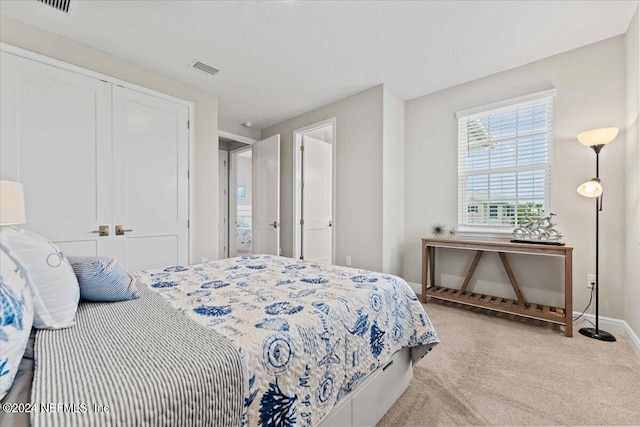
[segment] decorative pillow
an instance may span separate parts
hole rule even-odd
[[[32,291],[20,270],[10,257],[4,251],[0,251],[0,378],[0,399],[2,399],[10,388],[17,372],[20,362],[23,357],[32,327],[34,312]]]
[[[86,300],[102,302],[131,300],[139,297],[139,293],[135,285],[136,280],[134,276],[129,273],[118,265],[115,259],[103,257],[78,257],[70,256],[68,259],[77,277],[80,287],[80,296]]]
[[[79,297],[79,285],[73,270],[60,250],[51,242],[45,238],[33,232],[13,227],[3,227],[0,231],[0,245],[16,264],[32,289],[34,296],[34,318],[33,325],[37,328],[59,329],[74,326]]]

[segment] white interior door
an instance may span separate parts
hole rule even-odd
[[[332,147],[329,143],[307,136],[303,136],[302,167],[302,207],[301,212],[303,221],[302,228],[302,255],[303,259],[320,263],[331,264],[332,258]]]
[[[121,234],[115,233],[114,240],[115,252],[131,271],[188,263],[188,106],[121,87],[113,86],[113,159],[114,227],[121,226],[125,231]]]
[[[275,135],[264,140],[255,143],[252,147],[252,235],[253,242],[252,252],[260,254],[280,255],[280,211],[279,207],[280,199],[280,135]]]
[[[219,188],[218,192],[219,196],[218,209],[218,258],[223,259],[228,257],[227,249],[228,245],[228,223],[229,199],[230,197],[228,188],[229,170],[228,166],[229,162],[229,153],[226,151],[219,150]]]
[[[35,231],[56,243],[65,254],[94,256],[111,254],[110,236],[101,236],[96,232],[100,225],[109,226],[111,222],[111,84],[3,52],[0,57],[1,98],[0,153],[1,178],[24,183],[27,222],[24,227]]]
[[[237,256],[237,154],[233,152],[229,152],[229,167],[229,210],[228,229],[227,227],[228,235],[228,251],[229,257],[233,257]]]

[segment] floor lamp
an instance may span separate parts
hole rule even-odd
[[[597,129],[581,133],[577,137],[580,143],[585,146],[592,148],[596,154],[596,177],[580,185],[577,190],[580,195],[592,198],[596,198],[596,227],[595,278],[595,328],[582,328],[578,331],[583,335],[597,340],[613,342],[617,340],[613,335],[599,328],[599,214],[602,210],[603,188],[599,176],[599,156],[600,152],[605,145],[614,140],[618,133],[618,127]]]
[[[10,181],[0,180],[0,226],[9,225],[16,225],[25,223],[25,209],[23,183],[21,183]]]

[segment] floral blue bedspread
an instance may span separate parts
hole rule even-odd
[[[165,299],[172,306],[196,322],[225,336],[232,341],[241,356],[245,378],[245,424],[252,426],[315,426],[344,396],[399,349],[411,347],[414,362],[424,356],[439,340],[426,313],[412,290],[405,281],[395,276],[336,266],[319,265],[310,262],[265,255],[252,255],[189,266],[179,266],[137,273],[138,278]]]

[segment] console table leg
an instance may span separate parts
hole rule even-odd
[[[520,303],[527,304],[522,294],[514,274],[507,259],[505,252],[498,252],[503,265],[519,302]]]
[[[429,249],[429,268],[430,282],[430,286],[435,286],[435,263],[436,249],[434,246],[430,246]]]
[[[573,317],[572,302],[572,252],[568,251],[565,255],[565,266],[564,264],[565,272],[565,333],[566,337],[573,337]]]
[[[461,287],[461,293],[467,292],[466,291],[468,286],[476,269],[481,258],[484,252],[485,251],[478,250],[470,267],[468,271],[464,281]]]

